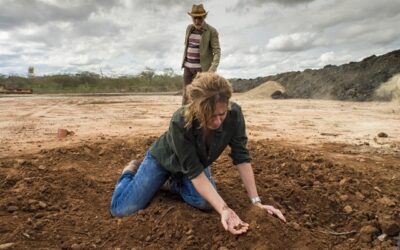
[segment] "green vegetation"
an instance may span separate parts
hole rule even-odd
[[[7,88],[31,88],[34,93],[105,93],[138,92],[158,92],[177,91],[181,89],[182,85],[182,76],[175,74],[172,69],[165,69],[162,74],[157,74],[154,69],[146,67],[146,69],[139,74],[131,76],[111,77],[102,76],[98,74],[86,71],[75,74],[60,74],[36,77],[6,76],[0,74],[0,84]]]

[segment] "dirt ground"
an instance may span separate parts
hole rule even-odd
[[[108,208],[115,183],[124,165],[134,158],[141,158],[154,140],[167,129],[172,112],[179,107],[180,96],[123,95],[114,96],[0,96],[0,249],[222,249],[397,249],[400,244],[400,109],[398,103],[371,102],[363,103],[311,100],[273,100],[232,98],[241,104],[245,114],[249,139],[249,145],[260,196],[264,201],[283,210],[288,221],[286,224],[252,207],[249,202],[237,172],[232,166],[226,151],[211,168],[219,191],[225,200],[251,228],[245,235],[233,236],[223,230],[216,212],[202,212],[187,205],[176,196],[167,192],[160,191],[148,207],[134,215],[120,219],[110,216]],[[57,138],[58,127],[73,131],[63,139]]]

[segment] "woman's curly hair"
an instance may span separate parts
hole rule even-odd
[[[218,103],[224,103],[228,104],[228,108],[230,108],[230,103],[229,101],[232,95],[232,88],[230,83],[226,79],[219,75],[215,73],[211,72],[204,72],[202,73],[197,73],[195,78],[191,84],[187,86],[187,92],[189,99],[189,101],[184,112],[185,126],[187,128],[192,126],[194,120],[196,119],[200,122],[200,127],[206,127],[208,122],[212,117],[215,111],[216,105]]]

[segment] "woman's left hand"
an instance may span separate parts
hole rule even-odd
[[[262,209],[267,210],[267,211],[270,215],[274,215],[276,216],[283,221],[286,222],[286,220],[282,213],[279,209],[274,208],[273,206],[268,205],[264,205],[260,202],[253,205],[260,207]]]

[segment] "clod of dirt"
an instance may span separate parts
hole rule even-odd
[[[376,227],[369,225],[365,226],[360,229],[360,240],[363,242],[368,243],[372,241],[374,237],[375,238],[379,233],[379,231]]]
[[[238,225],[233,228],[236,230],[240,230],[245,226],[241,224]]]
[[[355,194],[358,199],[362,201],[363,199],[364,201],[365,197],[362,193],[358,192],[355,193]]]
[[[382,234],[377,237],[380,241],[382,241],[386,240],[387,236],[387,234]]]
[[[47,206],[47,204],[41,201],[40,200],[38,204],[40,208],[45,209]]]
[[[8,206],[7,209],[7,211],[11,213],[19,210],[20,209],[16,206]]]
[[[299,224],[295,222],[291,222],[290,224],[293,228],[294,229],[297,231],[299,231],[301,228]]]
[[[0,249],[3,249],[1,250],[5,249],[9,249],[15,245],[15,243],[4,243],[6,244],[1,244],[0,247]]]
[[[348,205],[343,208],[343,209],[346,214],[349,214],[353,212],[353,210],[351,206]]]
[[[379,199],[377,199],[377,202],[383,205],[390,207],[394,207],[396,205],[395,201],[394,201],[389,198],[385,196]]]
[[[379,222],[380,226],[383,232],[389,236],[395,236],[399,234],[400,230],[400,225],[394,221],[390,220],[382,220],[380,221]]]
[[[383,138],[387,138],[388,136],[389,135],[383,132],[380,132],[380,134],[379,132],[377,136]]]
[[[71,136],[75,134],[75,132],[74,131],[70,131],[66,129],[60,128],[58,128],[57,134],[57,138],[61,139],[67,137],[67,136]]]
[[[349,198],[349,196],[347,195],[340,195],[339,198],[342,202],[343,200],[343,202],[348,200]]]

